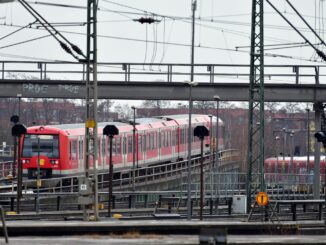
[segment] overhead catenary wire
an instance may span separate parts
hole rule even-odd
[[[38,21],[34,21],[33,23],[30,23],[25,26],[23,26],[20,28],[8,34],[7,34],[0,38],[0,40],[2,40],[16,33],[17,33],[22,30],[30,26],[36,22]]]
[[[52,36],[49,34],[47,35],[46,35],[35,38],[30,39],[23,41],[11,44],[3,46],[0,46],[0,49],[2,49],[15,46],[23,44],[34,41],[46,38],[47,37]]]
[[[209,46],[201,45],[202,46],[195,45],[196,48],[209,49],[213,50],[228,51],[246,54],[250,53],[248,51],[231,49],[222,48]],[[98,35],[98,37],[103,38],[107,38],[112,39],[129,41],[142,42],[146,42],[146,40],[142,39],[131,38],[116,36],[102,35]],[[319,61],[312,58],[311,59],[307,59],[302,57],[286,57],[283,55],[272,54],[268,54],[269,57],[272,57],[277,58],[275,57],[294,59],[312,62],[319,63]],[[191,45],[184,43],[179,43],[171,42],[167,41],[169,42],[164,42],[165,44],[166,45],[184,47],[190,47]],[[70,31],[60,31],[63,33],[77,35],[85,35],[85,33],[76,32]],[[1,23],[0,24],[0,25],[14,27],[22,27],[19,25],[9,25]],[[148,43],[154,43],[154,41],[152,40],[147,40]],[[40,30],[42,29],[37,28],[29,27],[36,30]],[[157,41],[158,44],[163,44],[163,42],[161,41]]]
[[[286,0],[286,1],[297,14],[300,18],[308,27],[315,35],[322,43],[323,44],[326,46],[325,42],[324,41],[316,32],[309,24],[302,16],[297,10],[291,3],[289,0]]]
[[[68,43],[74,52],[75,52],[79,55],[83,56],[83,58],[87,58],[86,57],[83,53],[80,48],[72,43],[66,38],[48,22],[34,9],[24,0],[18,0],[21,5],[46,29],[59,43],[62,48],[68,53],[73,56],[76,60],[79,60],[79,57],[74,54],[70,49],[67,44],[65,44]],[[56,35],[60,36],[65,42],[67,43],[65,43],[59,39]]]
[[[139,13],[131,12],[119,11],[115,11],[108,9],[104,7],[98,8],[98,10],[112,12],[117,13],[136,14],[141,15],[146,14],[151,14],[158,17],[164,17],[171,20],[177,20],[182,21],[186,23],[189,23],[190,17],[172,16],[168,15],[164,15],[136,8],[126,5],[106,0],[105,2],[113,4],[130,9],[134,10],[139,11]],[[246,37],[250,38],[247,33],[248,32],[240,32],[240,31],[223,28],[219,28],[206,25],[205,24],[196,22],[195,24],[201,27],[209,28],[212,29],[222,31],[226,33],[231,33],[235,35]],[[30,3],[38,4],[42,4],[61,7],[70,7],[74,8],[85,9],[85,7],[81,6],[72,5],[68,5],[49,3],[42,2],[38,1],[35,1]],[[237,25],[250,25],[250,23],[232,22],[228,22],[215,20],[211,19],[213,20],[206,20],[212,22],[212,21],[220,23],[231,24],[233,23]],[[214,16],[215,18],[220,17],[240,16],[245,15],[249,15],[245,13],[245,14],[224,15],[218,16]],[[266,25],[267,28],[285,29],[283,28],[286,28],[281,26],[281,27],[270,25]],[[266,36],[265,35],[266,40],[282,41],[286,40],[282,40]],[[205,21],[204,17],[201,17],[201,20]],[[127,17],[128,19],[132,19],[132,18],[122,15],[123,16]]]
[[[300,31],[285,17],[269,0],[266,0],[267,3],[282,17],[296,32],[310,45],[323,60],[326,61],[326,55],[321,51],[314,46]]]

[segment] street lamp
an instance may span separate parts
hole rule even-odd
[[[190,81],[189,82],[185,82],[185,84],[189,86],[189,110],[188,129],[188,165],[187,172],[188,170],[187,177],[187,219],[190,220],[191,218],[191,152],[192,134],[191,129],[192,129],[191,125],[192,111],[192,87],[198,85],[198,82]]]
[[[21,102],[22,94],[17,94],[18,102],[18,115],[21,119],[21,114],[20,116],[21,112]]]
[[[294,132],[292,129],[289,134],[291,142],[290,147],[291,147],[290,152],[290,163],[288,171],[289,175],[291,172],[291,170],[293,166],[293,158],[294,152],[293,154],[294,148]]]
[[[133,111],[133,145],[132,149],[133,153],[133,174],[132,187],[133,193],[135,190],[135,169],[136,153],[136,129],[135,124],[136,126],[135,120],[136,112],[136,108],[135,106],[131,106],[131,108]]]
[[[276,176],[278,168],[278,161],[279,149],[278,151],[279,142],[278,142],[280,139],[280,137],[278,136],[275,137],[276,143],[275,147],[276,151],[276,164],[274,168],[275,170],[275,176]],[[275,180],[276,182],[276,177]]]
[[[307,106],[306,110],[307,112],[307,156],[306,171],[307,171],[310,160],[310,110]]]
[[[213,180],[212,176],[213,162],[213,144],[212,127],[212,119],[213,115],[211,114],[208,115],[208,116],[210,119],[209,137],[210,139],[210,159],[209,170],[210,186],[210,191],[212,195],[213,187]]]
[[[219,103],[221,99],[220,100],[220,96],[216,95],[214,95],[213,99],[217,102],[216,113],[216,121],[217,119],[216,126],[216,159],[215,157],[216,163],[216,168],[218,169],[219,165],[218,167],[218,159],[219,161],[218,156],[219,146],[218,142],[219,136]]]
[[[212,119],[213,115],[211,114],[208,115],[208,116],[210,119],[210,129],[209,127],[210,133],[210,155],[212,156],[213,146],[212,142],[213,144],[212,129]],[[211,156],[210,159],[211,165],[213,161],[212,162],[212,158]]]
[[[282,168],[281,173],[284,174],[283,170],[285,167],[285,152],[286,138],[286,128],[283,128],[283,157]]]

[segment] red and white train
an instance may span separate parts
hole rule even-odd
[[[73,175],[84,172],[85,138],[85,124],[63,124],[61,125],[38,126],[28,127],[26,135],[22,136],[20,147],[21,147],[21,159],[23,167],[23,174],[29,178],[35,178],[37,175],[38,159],[40,160],[40,173],[42,178],[46,178]],[[187,144],[188,140],[188,115],[174,115],[157,118],[136,119],[136,161],[138,167],[187,158],[188,152]],[[113,138],[112,159],[115,169],[131,168],[133,164],[133,126],[127,123],[115,122],[108,122],[104,123],[98,123],[98,167],[99,171],[106,171],[109,167],[109,145],[108,138],[102,133],[105,126],[110,124],[116,126],[119,130],[119,134]],[[205,125],[208,129],[212,128],[212,138],[215,143],[216,127],[216,117],[212,117],[212,125],[210,125],[210,117],[206,115],[192,115],[192,132],[195,127],[199,125]],[[192,155],[200,155],[200,142],[197,137],[193,137],[192,150]],[[218,122],[219,134],[218,144],[220,149],[224,148],[222,131],[223,123],[219,118]],[[210,151],[210,137],[206,137],[204,142],[206,146],[205,152]],[[92,161],[89,166],[92,167]]]
[[[309,163],[307,157],[308,156],[294,156],[291,163],[291,157],[285,157],[280,156],[276,157],[273,157],[265,159],[264,167],[265,169],[265,173],[270,174],[289,174],[294,175],[299,174],[313,174],[314,172],[314,156],[310,156],[309,159]],[[325,167],[325,156],[320,156],[320,172],[323,176],[324,175]]]

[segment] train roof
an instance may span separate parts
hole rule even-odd
[[[163,116],[160,118],[167,120],[173,120],[177,121],[181,120],[184,121],[184,120],[188,121],[189,119],[189,114],[180,114],[178,115],[169,115]],[[199,119],[204,119],[205,121],[209,120],[209,116],[205,114],[192,114],[192,118],[191,118],[193,122],[196,121],[198,122],[203,121]],[[223,122],[219,117],[219,124],[223,123]],[[213,116],[213,121],[216,121],[216,116]]]
[[[135,120],[137,125],[138,124],[149,124],[155,122],[161,122],[166,121],[160,118],[137,118]],[[131,123],[133,122],[131,121],[130,121]]]
[[[69,129],[76,129],[85,128],[85,123],[78,123],[76,124],[64,124],[50,125],[46,125],[46,127],[51,127],[64,130]],[[98,125],[98,127],[105,127],[107,125],[124,126],[126,126],[130,124],[119,122],[99,122]],[[31,126],[34,127],[42,127],[42,125],[38,125],[40,126]]]
[[[268,162],[273,162],[277,160],[278,160],[279,163],[282,163],[283,160],[283,156],[278,156],[277,158],[275,157],[266,158],[265,161]],[[302,161],[300,162],[305,161],[306,163],[307,159],[307,156],[294,156],[293,159],[293,161]],[[291,157],[287,156],[285,158],[284,156],[284,160],[287,162],[291,161]],[[310,156],[309,159],[309,161],[314,161],[314,156]],[[322,160],[326,159],[325,158],[325,156],[321,155],[320,158]]]

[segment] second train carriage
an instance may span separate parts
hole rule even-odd
[[[289,157],[278,156],[265,159],[264,165],[265,173],[265,180],[268,185],[281,185],[285,186],[288,185],[292,185],[292,190],[307,190],[312,188],[314,176],[315,169],[314,164],[314,156],[310,156],[308,161],[307,156],[294,156],[293,158]],[[320,156],[320,178],[323,183],[325,180],[325,156]],[[308,188],[309,184],[311,186]]]
[[[21,159],[23,166],[23,174],[29,178],[36,178],[37,174],[38,160],[40,163],[40,174],[42,178],[47,178],[78,174],[84,171],[85,139],[85,124],[63,124],[61,125],[38,126],[28,127],[26,135],[22,137],[21,146]],[[188,115],[174,115],[159,118],[141,119],[137,119],[136,124],[136,157],[135,161],[138,167],[177,160],[186,159],[188,154],[187,148],[188,136]],[[115,122],[108,122],[104,123],[98,123],[98,167],[99,171],[104,170],[109,168],[109,145],[107,137],[102,135],[103,127],[109,124],[114,124],[119,130],[119,134],[113,138],[112,151],[112,158],[115,169],[122,169],[131,168],[133,164],[133,126],[127,123]],[[206,115],[192,115],[192,131],[198,125],[204,125],[210,129],[210,118]],[[198,155],[200,152],[200,145],[198,137],[193,137],[192,155]],[[223,149],[223,139],[221,127],[223,126],[223,122],[219,119],[219,149]],[[216,126],[216,118],[213,117],[212,126],[214,133]],[[205,137],[205,145],[210,146],[210,137]],[[90,163],[90,168],[92,168],[93,162],[91,158]],[[206,147],[206,152],[210,151],[210,147]],[[215,133],[211,136],[215,138]]]

